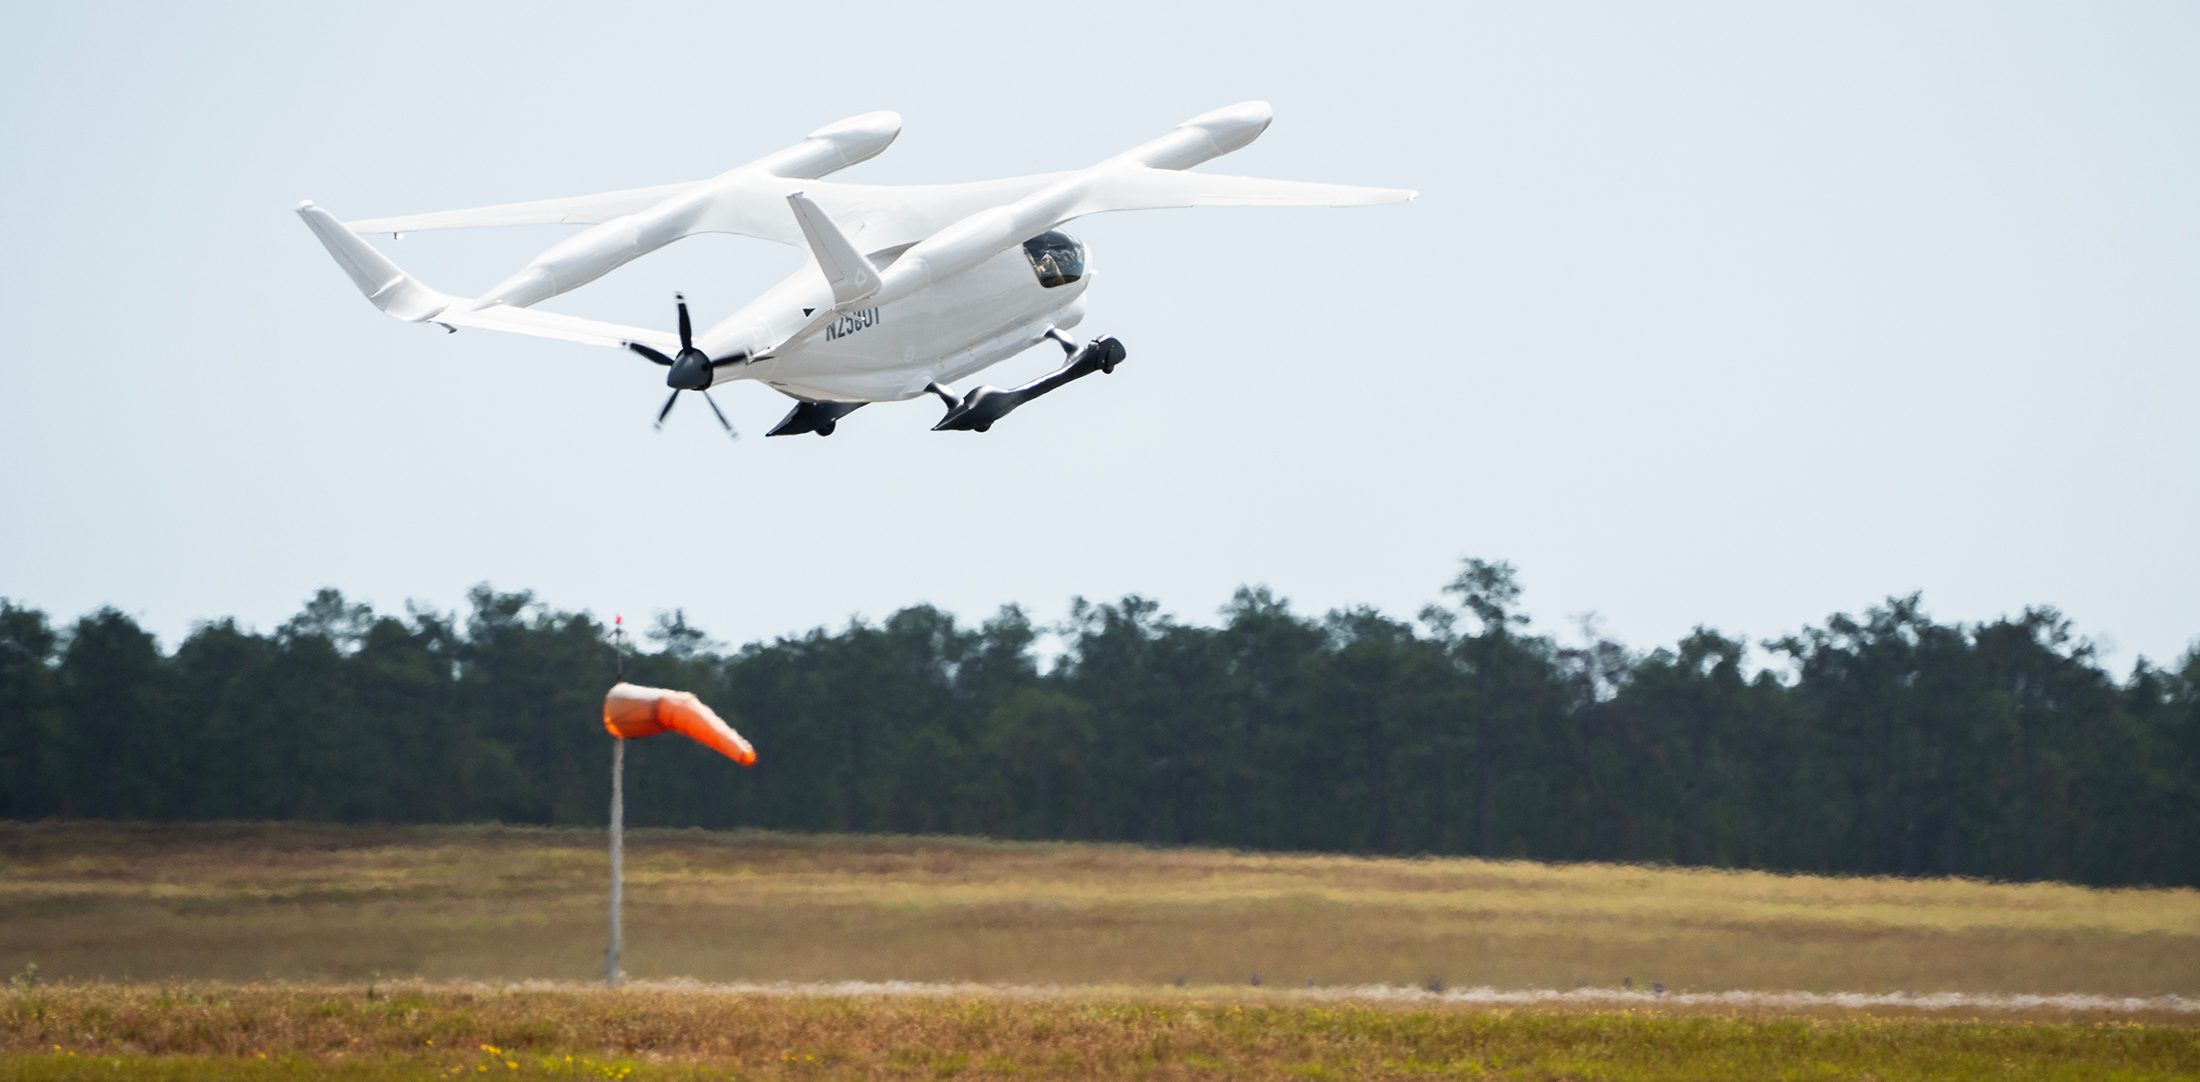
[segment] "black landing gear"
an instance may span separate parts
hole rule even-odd
[[[983,385],[963,397],[935,382],[926,387],[928,391],[938,396],[947,404],[948,412],[933,429],[986,432],[997,421],[1020,406],[1053,390],[1095,372],[1109,374],[1128,355],[1120,341],[1112,337],[1098,338],[1080,348],[1060,330],[1050,329],[1045,336],[1059,343],[1068,355],[1068,361],[1062,368],[1017,388],[1005,390]]]
[[[867,403],[821,402],[802,401],[774,427],[766,433],[767,437],[814,433],[819,436],[830,436],[835,430],[839,420]]]

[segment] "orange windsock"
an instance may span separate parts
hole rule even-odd
[[[747,767],[757,761],[753,747],[692,693],[619,683],[608,691],[604,705],[604,727],[615,737],[630,739],[652,736],[669,730],[683,734]]]

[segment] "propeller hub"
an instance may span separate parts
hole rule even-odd
[[[671,358],[649,346],[634,341],[626,343],[630,350],[668,369],[666,384],[674,389],[658,413],[656,424],[660,429],[684,390],[700,392],[730,437],[738,438],[731,424],[706,391],[714,381],[714,364],[708,355],[694,346],[691,320],[684,295],[676,294],[680,351]],[[746,354],[738,354],[724,363],[745,358]]]
[[[688,348],[680,351],[674,359],[667,376],[667,386],[682,390],[704,390],[714,383],[714,374],[709,357],[701,351],[693,348]]]

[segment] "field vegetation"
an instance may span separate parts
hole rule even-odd
[[[1326,988],[1365,984],[1567,988],[1663,985],[1677,992],[1748,990],[2081,993],[2146,997],[2200,992],[2200,892],[1941,879],[1839,878],[1635,866],[1270,854],[1098,844],[988,842],[957,838],[645,830],[629,834],[626,969],[633,977],[714,982],[892,980],[1072,986]],[[601,831],[506,827],[358,827],[288,824],[134,824],[0,821],[0,964],[13,973],[34,962],[47,979],[141,981],[565,980],[600,978],[607,866]]]
[[[1259,996],[822,997],[564,989],[508,990],[399,984],[367,987],[133,985],[18,989],[0,1006],[0,1076],[16,1079],[538,1078],[636,1080],[667,1078],[837,1079],[1199,1078],[1792,1079],[2167,1079],[2200,1074],[2200,1037],[2191,1028],[2131,1021],[2053,1023],[1874,1017],[1783,1017],[1730,1013],[1408,1010],[1264,1001]]]

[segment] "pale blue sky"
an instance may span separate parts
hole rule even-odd
[[[1145,592],[1185,619],[1206,620],[1240,583],[1265,582],[1309,612],[1360,601],[1410,615],[1468,554],[1515,561],[1541,627],[1592,610],[1631,645],[1667,643],[1699,622],[1760,639],[1916,589],[1944,621],[2059,604],[2123,666],[2140,652],[2167,661],[2200,632],[2200,10],[2188,5],[847,5],[365,5],[38,5],[18,11],[0,48],[0,187],[8,243],[0,294],[14,342],[0,371],[0,593],[66,617],[109,602],[140,616],[172,646],[194,619],[230,614],[269,629],[323,584],[392,610],[411,597],[449,608],[482,579],[606,615],[682,608],[719,638],[747,641],[928,600],[975,618],[1010,600],[1051,621],[1072,597]],[[730,446],[695,402],[653,433],[663,373],[616,351],[471,331],[452,336],[387,320],[363,301],[288,209],[309,197],[350,218],[594,192],[708,177],[851,113],[892,108],[906,117],[901,141],[846,180],[939,182],[1086,165],[1216,105],[1270,100],[1278,118],[1262,141],[1208,170],[1422,190],[1411,205],[1355,210],[1241,209],[1103,216],[1075,223],[1099,270],[1084,333],[1121,336],[1131,359],[978,435],[930,433],[936,402],[867,408],[831,438],[761,439],[788,402],[750,384],[718,396],[746,437]],[[712,235],[655,254],[548,307],[627,323],[669,324],[675,288],[712,322],[793,267],[793,249]],[[535,228],[417,235],[381,247],[431,286],[471,295],[566,232]],[[1052,362],[1031,354],[990,374],[1004,384]]]

